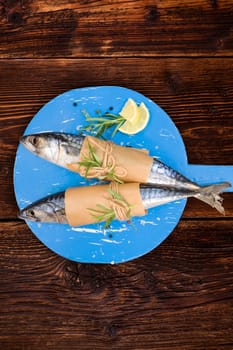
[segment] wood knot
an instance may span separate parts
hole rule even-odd
[[[79,288],[82,286],[82,282],[80,278],[79,268],[79,264],[71,262],[64,266],[63,274],[63,278],[65,282],[66,286],[69,286],[69,288]]]
[[[218,7],[218,1],[216,0],[210,0],[212,8],[215,9]]]
[[[111,323],[107,325],[106,328],[106,333],[109,337],[113,338],[117,336],[118,328],[119,330],[119,325],[115,323]]]
[[[172,73],[168,71],[165,71],[164,74],[165,81],[167,82],[169,88],[172,92],[173,93],[177,94],[183,92],[185,88],[182,80],[180,76],[176,73]]]
[[[2,19],[3,21],[13,25],[16,26],[20,26],[23,22],[24,24],[24,15],[25,9],[23,6],[21,1],[17,0],[11,0],[13,1],[7,0],[9,1],[0,1],[0,20]]]
[[[156,21],[159,18],[159,14],[158,10],[156,6],[152,6],[152,7],[147,8],[147,10],[145,18],[147,21],[152,22]]]
[[[8,14],[7,19],[8,23],[10,23],[17,26],[21,25],[24,21],[22,16],[20,12],[11,12],[11,10]]]

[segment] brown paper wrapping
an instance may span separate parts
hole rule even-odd
[[[119,146],[111,142],[107,142],[96,138],[91,136],[86,136],[84,140],[83,145],[81,149],[79,161],[82,161],[85,157],[89,155],[89,143],[92,147],[99,158],[103,161],[107,149],[111,149],[110,152],[109,159],[110,165],[113,158],[115,164],[114,168],[114,172],[118,178],[124,182],[136,182],[143,183],[147,181],[152,164],[153,158],[149,156],[147,150],[142,150],[134,148],[128,147]],[[74,171],[79,172],[83,175],[85,174],[85,168],[80,166],[77,164],[68,164],[69,168]],[[91,175],[86,177],[92,177]]]
[[[65,195],[65,210],[67,219],[70,226],[78,226],[96,223],[96,219],[91,215],[91,211],[88,209],[97,209],[95,205],[99,204],[103,205],[109,208],[111,204],[110,200],[111,196],[108,191],[110,184],[104,185],[90,186],[70,188],[66,190]],[[137,183],[129,183],[125,184],[118,184],[118,191],[120,194],[132,207],[130,212],[131,216],[141,216],[146,214],[146,210],[144,209],[140,193],[139,184]]]

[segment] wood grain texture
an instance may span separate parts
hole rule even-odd
[[[203,349],[232,349],[233,341],[233,325],[232,321],[233,303],[233,237],[232,222],[215,220],[203,221],[194,221],[180,222],[175,232],[161,245],[149,254],[130,263],[117,265],[97,265],[73,263],[62,258],[51,252],[38,241],[23,223],[1,223],[0,230],[1,239],[0,272],[1,283],[0,298],[1,305],[0,322],[0,345],[1,349],[76,349],[151,349],[162,350],[173,349],[177,350],[184,349],[198,350]]]
[[[232,115],[233,103],[233,59],[156,59],[121,59],[78,59],[66,61],[62,59],[48,60],[0,60],[0,128],[1,132],[0,143],[0,180],[4,185],[0,199],[0,218],[15,218],[17,210],[15,203],[13,191],[13,167],[18,141],[28,123],[34,115],[44,104],[57,95],[69,89],[86,86],[105,85],[114,85],[125,86],[139,91],[153,100],[166,110],[179,129],[186,145],[189,162],[195,164],[232,164],[233,140],[233,119]],[[213,209],[198,202],[193,206],[189,205],[184,215],[188,217],[206,216],[214,216],[219,215]],[[227,211],[227,216],[232,216],[232,195],[227,195],[225,204]]]
[[[118,265],[102,265],[80,264],[63,259],[42,245],[23,222],[16,219],[17,208],[13,190],[13,165],[19,138],[34,115],[44,104],[57,95],[73,88],[100,85],[118,85],[137,90],[152,99],[165,109],[178,127],[185,142],[190,163],[232,165],[233,143],[233,8],[231,0],[176,0],[100,0],[0,0],[0,182],[1,186],[0,205],[0,350],[100,350],[104,349],[129,350],[233,350],[233,205],[232,194],[224,194],[226,217],[220,217],[214,210],[194,199],[189,199],[181,220],[175,230],[159,247],[148,254],[131,262]]]
[[[43,0],[8,0],[0,2],[0,57],[17,58],[29,57],[33,58],[44,57],[104,57],[116,56],[116,57],[182,55],[202,56],[209,55],[231,56],[233,47],[233,12],[231,0],[215,1],[211,0],[207,1],[202,0],[188,1],[183,0],[175,1],[171,0],[167,1],[142,0],[136,1],[127,0],[77,1],[59,0],[51,2]]]

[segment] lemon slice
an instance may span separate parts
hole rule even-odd
[[[129,135],[138,133],[143,130],[146,126],[149,120],[150,115],[149,112],[149,111],[143,102],[142,102],[138,108],[137,106],[137,112],[134,118],[128,119],[119,129],[120,132],[124,133]]]
[[[138,109],[137,105],[133,99],[129,98],[126,102],[119,114],[128,121],[133,121],[137,116],[137,109]]]

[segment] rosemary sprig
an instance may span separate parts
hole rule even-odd
[[[106,207],[99,204],[97,204],[96,207],[100,209],[94,209],[88,208],[88,210],[92,212],[91,215],[95,218],[97,223],[102,222],[100,221],[105,221],[104,226],[104,228],[108,228],[113,220],[116,218],[113,209],[109,208]]]
[[[89,152],[88,156],[85,156],[83,160],[77,163],[79,164],[79,165],[84,167],[85,169],[85,175],[83,175],[87,178],[90,170],[95,167],[100,168],[104,167],[103,166],[103,163],[98,156],[95,151],[91,144],[88,141],[88,148]],[[123,183],[123,181],[118,178],[115,173],[113,168],[106,173],[106,175],[101,176],[97,177],[101,180],[107,178],[112,181],[118,182],[119,183]]]
[[[116,219],[116,215],[113,209],[100,204],[96,204],[97,209],[88,208],[88,209],[91,213],[91,215],[95,218],[97,223],[102,222],[100,221],[105,221],[104,228],[109,228],[110,225],[113,220]],[[126,215],[128,219],[129,220],[130,220],[131,214],[131,210],[132,206],[130,206],[120,194],[116,192],[111,189],[108,189],[108,192],[111,194],[112,198],[118,200],[122,205],[127,207],[127,211]]]
[[[84,167],[85,169],[85,177],[87,177],[90,169],[94,167],[102,167],[102,163],[101,161],[95,152],[94,149],[90,143],[88,143],[89,155],[84,157],[83,161],[78,162],[79,165]]]
[[[108,192],[112,195],[113,199],[119,200],[117,201],[124,206],[128,207],[127,208],[127,212],[126,215],[128,219],[130,218],[130,214],[132,206],[130,205],[129,204],[121,195],[121,194],[115,191],[110,188],[109,187]]]
[[[107,112],[98,116],[94,117],[91,117],[87,111],[83,110],[82,112],[85,117],[85,119],[88,124],[80,129],[83,131],[86,131],[91,132],[96,134],[96,137],[103,137],[104,132],[109,129],[113,127],[114,127],[111,137],[113,138],[120,127],[125,123],[126,119],[118,114],[115,114]]]

